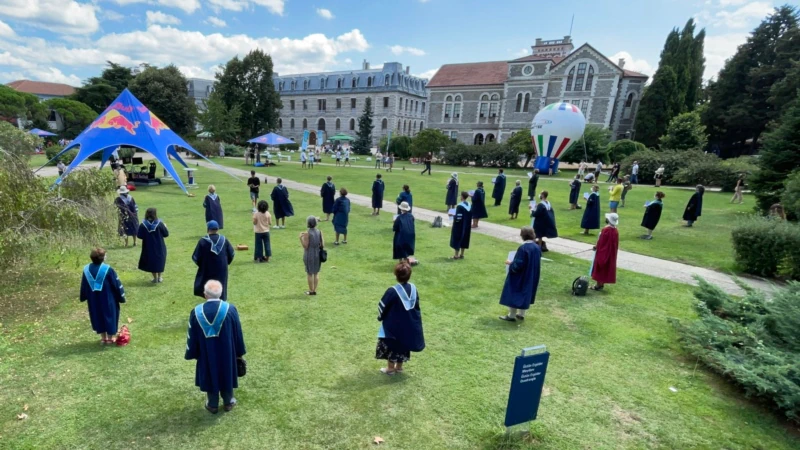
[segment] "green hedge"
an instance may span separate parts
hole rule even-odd
[[[49,161],[50,161],[48,165],[53,166],[57,165],[58,160],[52,160],[59,152],[63,150],[63,147],[58,145],[53,145],[45,148],[45,154]],[[74,160],[77,155],[78,151],[77,149],[73,149],[63,154],[59,159],[68,165]]]
[[[247,149],[244,147],[232,144],[225,144],[225,153],[226,157],[243,157]]]
[[[458,142],[455,142],[445,147],[443,160],[445,164],[456,166],[468,165],[474,162],[475,166],[492,167],[516,167],[520,161],[520,156],[518,152],[512,148],[504,144],[493,143],[487,143],[483,145],[469,145]]]
[[[301,144],[297,143],[292,143],[290,144],[281,144],[278,146],[281,151],[294,150],[299,150]]]
[[[800,225],[772,218],[758,217],[752,217],[741,222],[732,229],[732,238],[736,263],[746,272],[757,276],[772,277],[779,275],[800,281]]]
[[[757,169],[751,157],[744,157],[727,160],[721,159],[714,154],[704,153],[698,150],[684,150],[680,151],[670,150],[660,151],[645,150],[635,152],[624,159],[622,163],[622,173],[629,174],[634,160],[639,162],[639,182],[644,183],[653,183],[655,170],[663,164],[665,168],[664,176],[662,182],[666,184],[673,184],[718,186],[724,191],[733,192],[737,179],[741,173],[753,173]]]

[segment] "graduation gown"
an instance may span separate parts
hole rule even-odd
[[[339,196],[334,203],[333,208],[333,217],[332,222],[336,233],[347,234],[347,227],[349,222],[350,200],[346,197]]]
[[[523,191],[521,187],[517,186],[512,190],[510,197],[509,214],[518,214],[521,201],[522,193]]]
[[[488,218],[488,215],[485,204],[485,190],[482,188],[478,188],[474,191],[474,195],[472,197],[472,219],[479,219]]]
[[[495,199],[495,205],[500,205],[503,198],[506,186],[506,178],[504,174],[498,174],[495,181],[493,190],[492,194],[492,198]]]
[[[581,182],[577,180],[573,180],[570,184],[571,190],[570,189],[569,202],[571,204],[577,204],[579,199],[581,186]]]
[[[328,214],[332,213],[333,206],[336,189],[334,183],[330,182],[325,182],[321,188],[320,195],[322,198],[322,207],[323,213]]]
[[[205,218],[206,222],[213,220],[217,221],[220,230],[223,229],[223,213],[221,205],[220,199],[217,194],[207,194],[204,199],[203,206],[205,209]]]
[[[227,290],[228,266],[234,259],[234,251],[233,247],[223,235],[213,234],[204,237],[200,239],[192,255],[192,259],[198,267],[194,284],[194,295],[200,297],[204,297],[204,286],[206,282],[213,279],[218,281],[222,284],[223,290],[221,297],[223,300],[227,299]]]
[[[170,235],[165,224],[160,219],[153,222],[146,220],[139,225],[137,236],[141,241],[141,252],[138,265],[138,269],[149,273],[161,273],[164,271],[167,255],[167,250],[164,239]]]
[[[554,212],[549,203],[539,202],[531,215],[534,219],[533,227],[537,238],[558,238]]]
[[[641,224],[641,226],[645,228],[650,230],[654,230],[659,223],[662,212],[663,207],[663,203],[659,200],[655,200],[650,203],[646,208],[644,214]]]
[[[593,262],[591,275],[593,279],[603,284],[616,282],[616,266],[619,238],[618,230],[612,226],[607,226],[602,229],[596,245],[596,250]]]
[[[396,204],[399,206],[402,202],[406,201],[411,209],[409,211],[409,215],[413,209],[413,198],[411,192],[401,191],[396,200]],[[398,210],[398,214],[400,214],[399,208]]]
[[[683,215],[683,219],[689,221],[696,221],[701,215],[702,209],[703,197],[701,193],[695,192],[690,199],[685,210]]]
[[[289,199],[289,191],[282,185],[275,185],[271,194],[271,198],[273,201],[273,214],[277,220],[287,217],[292,217],[294,213],[292,205]]]
[[[378,319],[381,323],[379,334],[391,351],[398,353],[419,352],[425,348],[425,344],[419,302],[419,297],[416,287],[410,283],[403,283],[387,289],[378,305]]]
[[[382,208],[385,186],[383,180],[377,179],[373,181],[372,190],[372,208]]]
[[[98,334],[104,333],[117,334],[120,311],[120,304],[126,302],[124,288],[113,268],[104,263],[98,265],[92,263],[84,266],[81,284],[80,297],[80,302],[87,301],[91,327]]]
[[[456,210],[451,229],[450,247],[456,250],[469,248],[471,233],[471,205],[465,201],[457,205]]]
[[[458,202],[458,183],[455,179],[451,178],[448,182],[447,187],[447,191],[445,203],[447,205],[456,205]]]
[[[592,192],[590,194],[585,207],[581,223],[581,229],[600,229],[600,197],[598,193]]]
[[[134,199],[129,196],[129,202],[126,203],[119,195],[115,200],[115,204],[119,211],[119,232],[120,236],[135,236],[139,225],[138,216],[138,208]]]
[[[539,174],[533,174],[533,175],[529,180],[528,186],[528,190],[527,194],[530,201],[534,199],[538,183],[539,178]]]
[[[526,241],[518,248],[512,264],[510,264],[501,295],[500,304],[512,308],[527,310],[534,303],[540,277],[541,253],[540,247],[534,241]]]
[[[228,392],[238,387],[238,377],[236,359],[246,353],[242,329],[237,309],[231,304],[226,302],[211,300],[199,305],[190,312],[185,355],[186,360],[196,360],[195,377],[195,383],[201,391],[209,393]],[[217,317],[223,304],[228,306],[224,317]],[[198,318],[197,307],[201,308],[201,313]]]
[[[414,255],[415,247],[415,235],[414,218],[409,212],[398,216],[393,225],[394,236],[393,241],[393,259],[403,259]]]

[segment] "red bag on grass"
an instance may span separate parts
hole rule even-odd
[[[120,330],[117,337],[116,342],[116,346],[123,346],[127,345],[130,341],[130,332],[127,325],[123,325]]]

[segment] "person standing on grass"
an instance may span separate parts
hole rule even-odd
[[[662,183],[662,179],[664,175],[665,170],[665,166],[662,164],[655,172],[654,176],[655,180],[655,186],[656,188],[660,187]]]
[[[531,201],[536,197],[536,191],[539,179],[539,173],[538,169],[533,169],[532,175],[529,179],[527,195],[528,195],[528,200]]]
[[[592,248],[595,252],[591,272],[591,277],[595,280],[596,284],[589,288],[598,292],[603,289],[605,284],[614,284],[616,281],[616,265],[619,241],[619,234],[617,229],[619,218],[618,214],[614,213],[609,213],[605,215],[606,219],[606,225],[600,233],[597,244]]]
[[[493,182],[494,184],[492,195],[492,197],[495,201],[493,206],[500,206],[503,198],[506,186],[506,179],[503,169],[498,169],[498,175]]]
[[[341,164],[341,152],[340,150],[336,150],[335,155],[336,163],[336,167],[339,167]]]
[[[621,179],[617,178],[615,185],[609,188],[609,207],[611,213],[616,213],[624,190]]]
[[[301,149],[300,153],[301,169],[305,169],[307,166],[307,157],[305,149]]]
[[[549,170],[548,175],[551,176],[554,174],[555,164],[555,159],[553,158],[549,158]]]
[[[645,206],[645,212],[641,224],[641,226],[647,229],[647,234],[641,236],[641,239],[648,240],[652,240],[652,233],[658,224],[659,223],[663,208],[663,203],[662,201],[665,196],[664,192],[658,191],[655,195],[655,201],[647,202]]]
[[[395,158],[394,153],[390,153],[387,159],[387,165],[389,167],[385,170],[388,172],[392,172],[394,162]]]
[[[163,282],[163,274],[166,262],[167,254],[167,250],[164,239],[169,236],[169,232],[166,226],[157,216],[157,212],[156,208],[147,208],[145,215],[145,219],[139,226],[137,233],[137,237],[142,241],[142,245],[140,257],[138,265],[138,269],[152,274],[153,278],[151,283],[159,283]]]
[[[413,257],[415,250],[415,230],[414,217],[410,214],[411,206],[406,202],[402,202],[399,207],[400,212],[394,222],[393,227],[394,236],[393,241],[393,259],[400,260],[401,263],[407,263],[413,265],[419,264]]]
[[[459,188],[458,174],[455,172],[453,172],[450,179],[447,184],[446,203],[448,210],[456,208],[457,201],[458,197],[458,186]]]
[[[589,230],[600,229],[600,206],[599,185],[593,185],[591,189],[592,190],[586,202],[586,207],[584,211],[581,223],[581,228],[584,229],[583,235],[589,235]]]
[[[90,321],[92,328],[96,333],[101,335],[101,344],[105,345],[114,343],[118,329],[120,310],[120,304],[126,301],[123,286],[117,274],[109,265],[105,264],[106,250],[102,248],[95,248],[90,252],[91,263],[84,266],[80,292],[80,302],[87,301]]]
[[[315,153],[313,150],[308,152],[307,164],[309,169],[313,169],[316,157],[315,158]]]
[[[431,173],[432,153],[428,152],[425,156],[423,160],[424,166],[425,164],[425,168],[421,173],[421,175],[424,175],[427,171],[430,177]]]
[[[413,199],[412,195],[410,191],[410,187],[406,184],[407,185],[403,185],[401,193],[397,196],[396,203],[398,205],[398,209],[397,213],[401,215],[401,211],[399,205],[405,202],[409,207],[409,212],[413,207]]]
[[[515,181],[515,186],[510,195],[509,211],[510,219],[516,219],[518,215],[522,196],[522,189],[520,185],[522,183],[518,180]]]
[[[257,212],[253,213],[252,222],[254,226],[255,242],[254,261],[258,263],[268,263],[271,256],[270,231],[272,217],[269,211],[269,205],[267,201],[261,199],[257,206]]]
[[[622,183],[623,189],[621,196],[621,202],[620,207],[625,207],[625,200],[628,193],[632,188],[632,184],[630,180],[630,176],[625,175],[622,179]]]
[[[317,289],[319,281],[319,273],[321,269],[320,250],[324,248],[324,241],[322,232],[317,227],[317,218],[310,215],[307,219],[307,231],[299,234],[300,242],[304,250],[303,258],[309,290],[304,293],[307,295],[317,295]]]
[[[630,179],[632,184],[638,184],[638,178],[639,166],[638,161],[634,161],[631,170],[631,179]]]
[[[544,238],[558,238],[554,212],[548,198],[549,193],[545,190],[540,193],[539,202],[536,206],[536,208],[530,207],[533,220],[532,226],[542,252],[548,251]]]
[[[339,245],[339,238],[341,234],[343,237],[342,244],[347,244],[347,228],[349,221],[350,205],[350,201],[347,197],[348,192],[345,188],[341,188],[339,191],[340,196],[336,200],[333,206],[333,225],[336,236],[335,237],[334,245]]]
[[[743,191],[745,184],[745,174],[740,174],[735,187],[735,191],[733,196],[730,202],[731,203],[738,199],[738,204],[743,204]]]
[[[344,150],[344,166],[348,166],[352,167],[352,165],[350,162],[350,157],[351,153],[349,147]]]
[[[223,229],[224,222],[223,217],[223,212],[220,199],[216,193],[216,189],[214,185],[209,185],[207,194],[204,199],[203,206],[205,210],[205,221],[208,222],[214,219],[218,223],[221,229]]]
[[[483,187],[483,182],[477,181],[477,186],[472,196],[472,228],[478,228],[479,220],[484,218],[488,218],[488,213],[485,204],[485,191]]]
[[[581,186],[580,175],[575,175],[574,179],[569,184],[570,188],[569,201],[570,206],[570,210],[578,209],[578,201],[580,194]]]
[[[326,218],[324,221],[330,221],[330,216],[333,211],[333,207],[335,198],[336,189],[331,176],[328,176],[326,183],[323,184],[321,188],[320,195],[322,198],[322,209],[324,214],[326,214]]]
[[[521,228],[520,234],[523,244],[518,247],[513,260],[506,260],[505,264],[509,267],[499,303],[508,308],[508,314],[499,317],[500,320],[511,322],[524,321],[527,310],[534,304],[540,277],[542,251],[536,243],[534,230],[529,225]]]
[[[469,248],[471,233],[471,206],[468,200],[470,195],[466,192],[461,192],[460,196],[462,201],[456,208],[456,212],[453,218],[450,241],[450,246],[455,252],[454,256],[450,259],[464,259],[464,250]]]
[[[256,176],[256,172],[254,170],[250,172],[251,176],[248,180],[248,185],[250,192],[250,197],[253,208],[253,212],[257,212],[257,204],[259,196],[260,179]]]
[[[138,207],[133,197],[129,195],[129,189],[125,186],[121,186],[118,191],[119,195],[114,201],[119,213],[119,235],[125,239],[125,247],[128,247],[128,241],[129,237],[133,237],[133,246],[136,247],[137,230],[139,225],[138,214]]]
[[[57,164],[58,175],[59,177],[63,176],[66,166],[63,162],[64,161],[59,160]]]
[[[702,211],[704,188],[701,184],[696,186],[696,192],[692,196],[689,201],[683,215],[683,219],[687,221],[685,227],[692,227],[694,222],[696,222],[701,215]]]
[[[613,163],[611,171],[607,180],[607,182],[610,182],[617,181],[619,177],[620,167],[621,167],[619,163],[620,162],[617,162]]]
[[[219,225],[214,221],[207,222],[207,230],[208,234],[199,240],[193,253],[192,260],[198,267],[194,283],[194,295],[200,297],[204,296],[203,286],[210,280],[218,280],[222,285],[222,292],[220,298],[226,301],[227,297],[228,267],[233,261],[235,255],[233,247],[224,236],[219,234]]]
[[[375,169],[380,169],[382,166],[382,160],[383,156],[379,148],[376,152],[375,157]]]
[[[385,186],[380,173],[376,174],[376,180],[373,181],[372,188],[372,206],[373,210],[372,215],[379,215],[380,210],[382,206],[384,196]]]
[[[586,168],[587,168],[587,163],[583,160],[581,160],[578,169],[578,175],[582,177],[584,176]]]
[[[378,340],[375,359],[387,360],[387,367],[381,368],[380,372],[390,376],[404,371],[403,364],[409,361],[411,357],[411,352],[419,352],[424,350],[425,346],[418,292],[414,284],[409,283],[413,269],[408,264],[400,263],[395,266],[394,273],[398,284],[386,290],[378,305],[378,315],[377,320],[381,322],[378,334]]]
[[[598,159],[596,164],[595,173],[594,171],[595,176],[595,180],[599,181],[599,178],[602,172],[603,166],[603,162],[599,159]]]
[[[238,388],[238,360],[242,359],[246,351],[239,314],[235,306],[221,299],[223,287],[219,281],[210,280],[204,285],[203,296],[207,301],[198,305],[190,312],[185,355],[185,360],[196,360],[195,375],[195,385],[207,394],[205,409],[215,415],[219,410],[219,400],[222,396],[224,411],[229,412],[238,404],[234,396],[234,389]]]
[[[219,142],[218,147],[218,152],[221,159],[224,159],[225,157],[225,146],[223,142]]]
[[[273,201],[273,209],[276,220],[276,228],[285,228],[285,217],[292,217],[294,214],[293,207],[289,199],[289,192],[282,184],[282,179],[277,177],[277,185],[272,189],[271,198]]]

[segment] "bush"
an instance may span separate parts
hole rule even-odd
[[[700,319],[687,324],[671,320],[679,333],[681,342],[687,350],[714,371],[732,380],[742,387],[748,397],[756,397],[772,402],[793,421],[800,422],[800,341],[796,330],[800,329],[800,283],[790,282],[787,287],[776,291],[768,301],[762,292],[749,290],[743,298],[731,296],[699,278],[700,285],[694,294],[697,300],[695,307]]]
[[[53,166],[57,165],[58,161],[53,159],[59,152],[63,150],[63,147],[58,145],[52,145],[45,148],[45,154],[49,162],[48,165]],[[58,158],[68,165],[74,160],[77,155],[78,151],[76,148],[65,153]]]
[[[473,146],[472,153],[474,155],[476,164],[485,167],[517,167],[520,160],[520,156],[515,150],[504,144],[492,143],[487,143],[480,146]]]
[[[800,171],[796,171],[787,177],[784,183],[784,189],[780,198],[782,204],[785,212],[790,219],[795,220],[800,217]]]
[[[407,136],[396,136],[391,139],[388,150],[389,153],[394,153],[396,159],[408,159],[411,155],[410,150],[412,139]],[[379,148],[383,154],[387,153],[387,137],[382,137],[379,143]]]
[[[624,159],[628,156],[639,151],[646,151],[647,147],[643,144],[629,139],[621,139],[623,140],[618,140],[611,143],[607,146],[607,151],[610,161],[620,161]],[[593,160],[588,162],[594,162]]]
[[[732,231],[732,237],[735,259],[737,263],[745,272],[766,277],[772,277],[779,274],[793,279],[800,279],[800,225],[772,218],[752,217],[737,224]]]
[[[188,143],[198,152],[207,158],[213,156],[218,156],[219,152],[218,144],[212,141],[206,140],[195,140]]]
[[[443,162],[446,164],[454,166],[463,166],[468,165],[475,159],[474,146],[467,145],[461,142],[453,142],[445,148]]]
[[[225,144],[225,155],[231,157],[243,157],[247,148],[240,146],[232,144]]]
[[[654,183],[654,172],[663,164],[666,168],[662,180],[664,184],[679,182],[684,182],[688,184],[703,184],[696,181],[698,177],[687,174],[682,174],[680,180],[690,180],[688,181],[678,181],[678,174],[682,169],[704,164],[711,164],[710,161],[722,161],[718,159],[711,160],[717,157],[697,150],[677,151],[669,150],[663,151],[646,150],[635,152],[623,160],[621,165],[622,173],[629,174],[634,160],[639,162],[639,183]],[[703,176],[702,171],[699,176]]]
[[[288,151],[295,150],[295,151],[299,150],[301,144],[297,143],[292,143],[290,144],[281,144],[278,146],[281,151]]]

